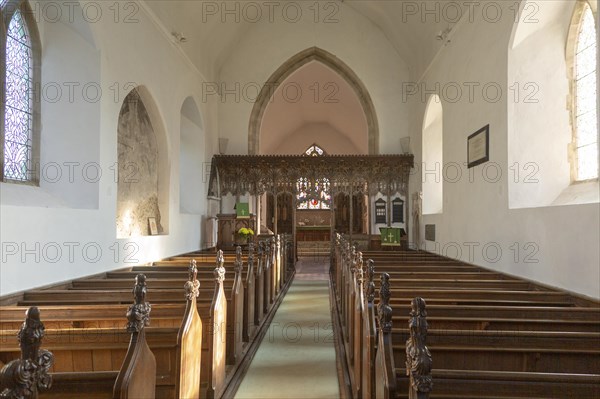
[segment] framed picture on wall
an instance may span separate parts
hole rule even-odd
[[[150,235],[158,235],[158,229],[155,217],[149,217],[148,219],[149,229]]]
[[[489,124],[468,137],[467,144],[467,155],[468,169],[488,161],[489,161]]]

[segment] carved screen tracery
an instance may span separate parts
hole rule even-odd
[[[329,155],[317,156],[293,155],[215,155],[212,162],[209,194],[214,191],[219,191],[220,195],[253,195],[291,193],[296,200],[298,192],[298,180],[304,177],[316,180],[320,179],[329,184],[328,195],[343,193],[355,195],[359,193],[373,195],[380,193],[397,193],[407,198],[409,176],[414,160],[412,155]]]

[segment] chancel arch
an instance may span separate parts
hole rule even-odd
[[[159,234],[168,234],[169,176],[168,147],[164,128],[158,113],[158,109],[146,87],[138,86],[125,97],[119,115],[117,132],[118,140],[118,172],[117,195],[117,238],[123,238],[150,235],[150,218],[154,218]]]
[[[310,132],[321,131],[322,136],[342,138],[355,128],[348,122],[342,126],[324,115],[335,115],[339,113],[325,111],[350,105],[360,111],[352,113],[360,118],[360,130],[364,126],[365,137],[351,140],[354,147],[336,153],[349,153],[378,154],[379,128],[375,108],[367,89],[358,76],[342,61],[334,55],[317,47],[312,47],[293,56],[274,72],[266,82],[258,96],[253,108],[249,124],[248,155],[275,153],[279,148],[271,143],[264,144],[265,137],[269,136],[268,132],[277,121],[270,121],[266,115],[270,110],[274,116],[278,114],[280,109],[296,109],[294,122],[307,113],[319,112],[324,116],[292,126],[296,134],[290,137],[308,136]],[[302,143],[303,148],[311,143]],[[300,152],[299,146],[295,152]]]

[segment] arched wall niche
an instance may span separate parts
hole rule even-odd
[[[507,97],[507,164],[515,178],[508,179],[508,209],[535,208],[598,202],[598,185],[573,184],[572,156],[573,130],[571,110],[574,101],[571,82],[572,72],[571,42],[574,38],[572,22],[577,19],[577,11],[584,3],[589,4],[597,16],[597,1],[571,0],[540,2],[521,0],[520,18],[514,25],[508,47],[508,85],[510,93]],[[528,23],[528,16],[535,9],[536,23]]]
[[[36,86],[41,84],[42,80],[41,72],[42,70],[42,42],[39,27],[29,1],[23,0],[8,0],[3,2],[0,14],[2,21],[0,37],[0,59],[1,63],[0,70],[0,74],[3,88],[6,83],[7,63],[6,55],[7,31],[10,27],[11,22],[16,13],[19,12],[24,22],[31,47],[30,76],[32,84],[31,89],[35,90]],[[29,176],[25,183],[29,184],[40,185],[40,167],[41,129],[41,112],[42,102],[39,98],[39,96],[31,95],[29,100],[31,101],[31,135],[30,166],[32,170],[28,171]],[[0,125],[2,134],[0,142],[4,154],[5,115],[0,115],[2,121]],[[7,101],[6,96],[6,90],[2,90],[0,100],[3,104]],[[4,174],[5,161],[2,155],[2,172]],[[0,181],[4,181],[3,177]],[[2,109],[4,113],[4,107]]]
[[[203,169],[205,162],[205,136],[203,120],[196,102],[193,97],[189,96],[184,101],[181,108],[180,119],[179,179],[179,205],[180,213],[200,215],[205,212],[204,200],[205,196],[204,173]]]
[[[118,164],[117,203],[117,238],[123,238],[150,235],[149,218],[155,218],[159,234],[168,234],[170,173],[169,148],[166,133],[157,107],[148,89],[144,86],[138,86],[127,94],[120,111],[118,123]]]
[[[443,210],[443,179],[442,175],[443,165],[443,108],[441,100],[438,95],[431,95],[428,101],[423,121],[422,138],[423,164],[422,168],[423,196],[422,210],[423,214],[440,214]]]
[[[318,47],[311,47],[293,56],[276,70],[264,84],[255,102],[251,115],[249,124],[248,149],[248,155],[258,155],[260,151],[260,131],[265,111],[273,94],[282,83],[292,74],[303,66],[313,61],[318,61],[331,69],[342,77],[351,86],[358,97],[364,111],[368,128],[368,154],[377,154],[379,150],[379,127],[375,108],[367,88],[353,70],[336,56]]]

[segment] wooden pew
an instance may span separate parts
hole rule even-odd
[[[533,285],[514,278],[456,262],[437,262],[437,256],[427,255],[428,260],[419,265],[414,264],[416,257],[406,257],[397,263],[387,259],[385,267],[390,281],[389,293],[394,295],[393,304],[405,308],[413,297],[425,293],[432,296],[433,310],[430,320],[434,342],[432,351],[440,361],[440,368],[447,366],[457,368],[472,363],[484,371],[493,364],[507,372],[535,372],[540,370],[564,375],[577,372],[599,373],[600,309],[576,307],[573,298],[568,294]],[[395,384],[391,377],[394,372],[382,373],[376,377],[373,369],[375,345],[377,313],[374,309],[373,261],[367,262],[367,279],[363,282],[363,268],[348,243],[337,236],[332,267],[332,278],[334,282],[335,301],[339,310],[343,341],[346,347],[347,362],[350,366],[353,397],[374,398],[376,389],[387,378],[391,387]],[[408,335],[408,330],[397,327],[389,332],[389,347],[382,352],[390,354],[394,362],[403,362],[407,359],[401,349]],[[572,353],[556,344],[561,340],[571,344]],[[494,350],[494,345],[507,345],[515,341],[521,342],[500,350]],[[390,321],[399,324],[401,317],[391,317]]]
[[[50,389],[52,385],[52,376],[48,374],[54,360],[54,355],[47,350],[40,348],[44,334],[45,327],[41,321],[39,309],[35,307],[27,309],[25,321],[16,335],[20,346],[19,350],[20,358],[6,363],[0,371],[0,396],[4,398],[33,398],[38,397],[39,392]]]
[[[56,289],[34,290],[27,292],[20,302],[21,306],[39,300],[43,309],[54,312],[54,319],[50,320],[49,340],[58,348],[58,356],[64,366],[67,359],[106,359],[95,363],[104,364],[104,370],[96,371],[80,367],[81,363],[53,371],[57,378],[64,383],[65,389],[76,392],[77,380],[81,378],[88,381],[85,386],[105,387],[116,377],[116,370],[125,356],[127,337],[123,332],[121,316],[128,298],[126,279],[141,271],[137,266],[128,270],[106,273],[102,276],[74,281],[70,289]],[[148,299],[153,302],[153,325],[161,327],[148,327],[146,333],[149,344],[157,356],[157,397],[174,397],[178,383],[169,367],[180,362],[181,353],[174,350],[169,342],[176,342],[184,328],[182,318],[186,307],[181,290],[185,270],[163,270],[180,263],[180,259],[167,265],[148,271]],[[218,365],[222,372],[212,373],[213,363],[207,366],[210,348],[207,342],[209,337],[223,337],[225,329],[213,328],[214,324],[231,327],[231,323],[220,319],[211,320],[211,306],[228,295],[218,295],[218,286],[232,290],[235,285],[242,288],[250,287],[248,295],[238,288],[238,295],[250,301],[240,301],[244,308],[255,309],[250,305],[254,300],[252,293],[257,294],[255,267],[250,267],[247,273],[240,273],[239,285],[233,278],[217,283],[214,290],[206,288],[208,264],[200,264],[201,269],[197,273],[203,283],[196,298],[197,311],[205,321],[203,325],[201,383],[205,392],[201,397],[219,397],[223,391],[224,386],[236,371],[235,366],[226,370],[224,361]],[[283,269],[286,264],[280,259],[286,252],[277,250],[267,257],[263,252],[261,267],[274,269],[273,277],[269,276],[269,283],[262,285],[264,295],[266,286],[272,288],[266,297],[270,301],[274,301],[284,283],[276,277],[284,275]],[[18,312],[19,306],[0,307],[0,325],[3,330],[14,327],[13,313]],[[258,326],[251,323],[247,328],[246,341],[252,341],[252,334],[265,320],[265,300],[260,302],[261,311]],[[227,350],[227,342],[214,342],[213,355]],[[252,321],[254,316],[252,311],[242,311],[241,315]],[[244,336],[244,323],[240,323],[238,335]],[[86,390],[86,397],[93,398],[95,394]],[[227,319],[232,316],[225,311],[221,314]],[[271,312],[272,304],[267,302],[267,312]],[[4,346],[1,352],[8,353],[10,348]],[[6,359],[0,352],[0,364]],[[77,377],[72,370],[80,370]],[[95,361],[89,360],[88,365]]]
[[[596,398],[600,396],[600,376],[596,375],[556,373],[535,373],[459,370],[453,370],[435,369],[431,372],[434,383],[430,398],[435,399],[480,399],[488,397],[512,399],[545,398]],[[403,378],[398,381],[398,392],[408,392],[409,379]],[[398,375],[406,370],[397,370]]]
[[[68,309],[54,308],[59,314],[56,322],[65,324],[65,317],[70,319],[73,324],[65,329],[50,331],[49,339],[57,350],[61,360],[61,371],[112,371],[119,366],[124,357],[128,337],[124,333],[122,329],[106,328],[110,323],[114,323],[111,313],[115,313],[118,307],[108,308],[108,314],[104,321],[101,317],[102,307],[106,312],[106,307],[99,305],[96,314],[82,316],[90,311],[90,306],[83,309]],[[192,311],[186,312],[186,318],[182,318],[184,307],[171,305],[158,305],[158,320],[165,321],[178,327],[162,328],[148,328],[146,336],[158,359],[157,380],[157,397],[175,397],[175,390],[182,381],[182,376],[177,377],[182,368],[177,366],[182,350],[188,350],[182,343],[203,342],[203,336],[197,334],[198,329],[197,322],[191,322],[190,319],[199,320]],[[204,356],[202,360],[204,365],[201,370],[205,387],[212,372],[212,366],[208,345],[212,340],[222,338],[222,333],[217,329],[210,331],[212,323],[208,307],[214,302],[212,298],[206,305],[205,319],[209,322],[204,324]],[[88,323],[99,323],[104,329],[90,328]],[[189,332],[183,328],[179,329],[180,325],[189,326]],[[192,338],[185,338],[193,332],[197,335]],[[212,293],[219,289],[218,283]],[[194,367],[192,363],[185,367]],[[3,315],[8,311],[2,309]],[[92,316],[97,320],[89,320]],[[202,324],[199,329],[202,333]],[[214,307],[224,306],[218,304]],[[80,316],[80,320],[75,320]]]
[[[233,278],[226,278],[223,283],[226,294],[227,306],[227,364],[232,365],[239,363],[243,350],[243,343],[249,341],[243,339],[243,331],[248,329],[244,320],[247,316],[243,315],[246,310],[244,301],[245,295],[245,289],[244,282],[247,278],[243,268],[241,248],[238,247],[239,251],[231,267],[235,272]],[[158,266],[136,267],[118,272],[109,273],[106,279],[91,279],[73,283],[75,289],[91,289],[103,287],[119,287],[123,283],[122,275],[142,271],[148,275],[155,276],[153,282],[155,287],[163,289],[171,289],[177,285],[178,279],[172,278],[184,272],[185,262],[189,262],[190,257],[179,257],[187,260],[179,260],[170,262],[168,266]],[[213,278],[213,273],[206,270],[208,265],[200,264],[202,271],[197,273],[202,282]],[[164,274],[169,276],[168,280],[159,277]]]
[[[201,376],[202,360],[203,324],[198,312],[197,299],[199,296],[199,291],[200,283],[197,278],[197,269],[196,262],[191,260],[189,270],[189,278],[184,287],[186,299],[186,307],[180,329],[178,333],[177,342],[181,350],[178,351],[177,362],[179,364],[180,376],[176,389],[176,394],[178,398],[200,399]]]
[[[131,340],[114,386],[113,393],[113,398],[127,399],[140,398],[147,398],[151,399],[155,398],[156,380],[156,360],[146,341],[145,329],[150,323],[150,306],[146,301],[146,294],[147,290],[146,277],[140,273],[136,278],[136,283],[133,291],[135,303],[127,310],[127,332],[131,333]],[[181,366],[178,371],[181,375]]]
[[[9,363],[2,371],[0,380],[10,383],[2,385],[24,388],[22,381],[29,383],[28,389],[33,395],[24,394],[25,397],[38,397],[37,388],[52,389],[46,393],[40,393],[39,398],[52,397],[70,398],[81,397],[83,387],[87,397],[102,397],[118,399],[135,398],[155,398],[156,362],[154,356],[150,350],[145,338],[145,328],[149,323],[150,306],[145,301],[146,286],[144,276],[139,274],[134,290],[135,302],[129,309],[127,313],[128,322],[126,334],[131,337],[124,360],[119,372],[101,373],[62,373],[55,375],[48,373],[54,366],[54,356],[47,351],[39,351],[40,342],[45,333],[45,328],[39,319],[40,312],[37,307],[28,308],[26,321],[19,331],[19,338],[21,345],[22,359],[28,359],[39,365],[39,371],[29,374],[30,378],[21,378],[21,382],[16,384],[5,381],[7,376],[13,377],[17,375],[11,368],[23,360]],[[77,378],[79,389],[72,384],[73,377]],[[23,390],[15,396],[22,397]],[[7,345],[3,345],[3,352],[7,349]]]
[[[381,394],[387,397],[393,397],[409,391],[409,397],[434,398],[485,398],[491,395],[495,398],[538,397],[577,397],[593,398],[600,396],[600,374],[588,371],[584,373],[552,372],[545,370],[538,372],[531,371],[473,370],[472,368],[477,366],[477,362],[469,362],[469,369],[445,369],[443,364],[432,371],[431,354],[425,340],[429,338],[425,306],[425,301],[415,297],[409,323],[410,333],[406,344],[405,359],[406,368],[393,368],[396,379],[396,386],[383,387]],[[377,367],[394,367],[396,359],[381,359]],[[389,337],[390,331],[379,332],[389,336],[381,341],[385,345],[394,339]],[[380,369],[378,374],[389,374],[388,370]],[[384,348],[382,355],[389,353],[389,348]],[[580,345],[589,345],[578,339]],[[396,392],[386,391],[395,387]],[[596,368],[592,367],[591,371],[597,371],[597,361]]]

